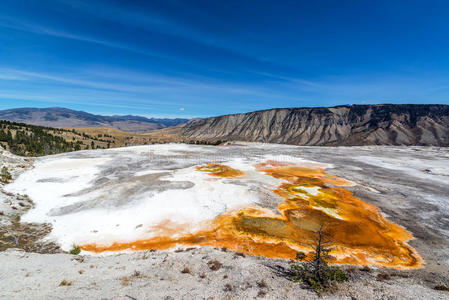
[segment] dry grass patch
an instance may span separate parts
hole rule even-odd
[[[216,271],[218,270],[222,267],[222,263],[221,263],[217,260],[211,260],[207,263],[209,267],[212,271]]]
[[[444,291],[449,291],[449,286],[442,285],[438,285],[434,287],[435,290]]]
[[[235,252],[234,254],[234,258],[236,258],[240,256],[241,257],[245,257],[245,254],[241,252]]]
[[[65,279],[61,281],[59,285],[60,286],[70,286],[72,285],[72,281],[69,281]]]
[[[261,281],[257,282],[258,287],[261,288],[267,288],[268,286],[265,281],[265,280],[262,279]]]
[[[259,290],[258,295],[257,293],[257,297],[261,297],[262,298],[266,296],[267,292],[263,290]]]
[[[389,280],[391,278],[389,274],[383,273],[379,273],[376,278],[377,278],[378,282],[379,281]]]
[[[132,273],[132,277],[139,278],[140,278],[147,277],[139,271],[138,270],[134,270],[133,275]]]
[[[120,278],[122,286],[128,286],[130,282],[130,281],[129,277],[125,276],[126,277],[122,277],[121,280]]]

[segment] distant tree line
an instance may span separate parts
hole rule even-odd
[[[200,145],[211,145],[216,146],[220,145],[227,142],[226,141],[226,140],[207,141],[205,140],[191,140],[189,141],[184,143]]]

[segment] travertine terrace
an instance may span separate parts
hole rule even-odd
[[[273,267],[270,260],[282,266],[295,257],[296,251],[309,252],[313,234],[323,224],[333,244],[333,263],[405,270],[420,280],[431,278],[437,283],[445,280],[449,267],[447,252],[449,244],[447,228],[449,189],[447,182],[449,174],[449,154],[447,149],[414,147],[303,147],[269,144],[233,143],[222,146],[199,146],[179,144],[152,145],[105,150],[83,151],[40,158],[35,160],[33,169],[26,171],[4,189],[9,193],[27,194],[35,206],[22,216],[22,222],[51,224],[52,228],[45,240],[57,244],[67,251],[74,245],[80,245],[83,255],[95,257],[99,255],[107,262],[118,254],[126,261],[125,256],[141,250],[156,250],[156,253],[175,255],[174,249],[193,247],[215,247],[266,258],[261,261]]]

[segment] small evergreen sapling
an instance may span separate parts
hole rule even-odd
[[[331,258],[329,254],[332,250],[332,248],[326,247],[331,243],[326,237],[323,231],[323,224],[317,232],[317,236],[314,242],[314,253],[313,258],[300,265],[292,265],[293,280],[303,282],[308,285],[320,294],[326,291],[330,284],[336,282],[343,282],[349,279],[346,273],[338,267],[328,265],[328,260]],[[306,258],[305,254],[299,251],[296,258],[301,260]]]

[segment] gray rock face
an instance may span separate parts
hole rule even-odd
[[[420,145],[449,146],[449,105],[398,105],[387,104],[383,105],[350,105],[327,108],[296,108],[276,109],[193,120],[183,126],[180,133],[187,137],[205,140],[238,140],[279,143],[298,145],[324,145],[328,146],[347,145]]]

